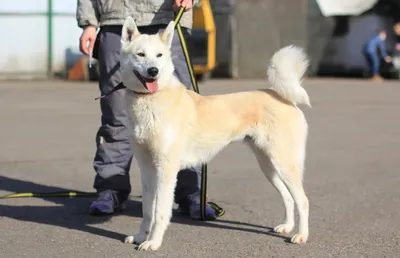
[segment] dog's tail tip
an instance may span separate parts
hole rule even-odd
[[[301,80],[305,73],[309,65],[309,59],[306,53],[301,47],[294,45],[289,45],[278,50],[272,57],[267,72],[268,80],[271,88],[283,98],[295,104],[304,104],[311,107],[309,96],[305,90],[301,85]]]

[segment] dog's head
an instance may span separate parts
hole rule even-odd
[[[154,93],[164,88],[173,75],[174,67],[172,61],[170,50],[174,33],[174,21],[170,22],[166,28],[162,33],[152,35],[142,34],[139,32],[134,20],[131,16],[125,20],[122,30],[121,45],[121,57],[120,61],[122,81],[127,88],[136,92],[143,93]]]

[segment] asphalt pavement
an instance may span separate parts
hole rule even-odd
[[[161,250],[150,253],[137,251],[133,245],[123,243],[124,236],[137,232],[141,218],[140,192],[138,165],[133,161],[131,173],[132,195],[125,211],[112,217],[92,217],[87,215],[87,209],[93,198],[29,198],[0,200],[0,258],[133,257],[211,257],[308,257],[384,257],[391,258],[400,257],[400,136],[400,82],[373,83],[361,80],[307,79],[304,84],[310,96],[312,108],[303,107],[310,127],[307,149],[307,157],[304,181],[306,193],[310,201],[310,235],[308,244],[296,245],[287,242],[291,235],[277,235],[270,230],[281,222],[284,214],[283,204],[279,195],[264,177],[249,149],[240,143],[230,145],[209,162],[209,198],[227,210],[224,216],[213,222],[196,221],[176,215],[167,231]],[[100,122],[99,102],[93,99],[99,95],[96,83],[77,83],[58,81],[2,81],[0,85],[0,195],[17,192],[43,192],[67,190],[92,191],[94,174],[92,163],[95,150],[95,134]],[[267,83],[263,80],[212,80],[199,84],[202,94],[210,94],[264,88]]]

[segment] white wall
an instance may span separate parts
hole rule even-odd
[[[35,77],[45,76],[47,72],[47,16],[17,15],[13,16],[7,15],[8,16],[0,15],[0,28],[1,34],[0,39],[0,73],[1,77],[15,78],[25,74]],[[59,16],[55,15],[53,18],[53,71],[59,72],[65,70],[66,56],[66,50],[70,49],[77,54],[80,52],[78,46],[81,29],[77,27],[75,15],[77,0],[53,0],[53,12],[58,13],[67,13],[71,16]],[[25,13],[38,12],[43,13],[47,12],[48,0],[18,0],[8,1],[0,0],[0,13]]]

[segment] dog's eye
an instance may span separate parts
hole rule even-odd
[[[157,53],[157,56],[158,58],[163,56],[162,55],[160,52],[158,55]]]
[[[141,57],[145,57],[145,54],[142,52],[138,53],[137,55]]]

